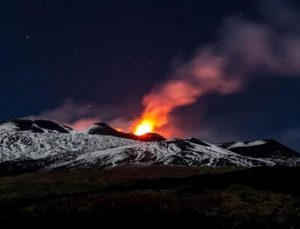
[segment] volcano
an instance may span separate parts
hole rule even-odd
[[[97,123],[84,131],[88,134],[97,135],[105,135],[123,138],[136,140],[143,141],[161,141],[166,140],[164,137],[156,133],[145,133],[141,135],[136,135],[132,133],[126,133],[118,131],[108,125],[109,124],[103,123]]]
[[[171,165],[221,167],[228,166],[248,167],[267,166],[296,166],[300,164],[300,157],[297,152],[281,144],[274,140],[261,140],[250,142],[236,142],[217,144],[208,143],[195,138],[179,139],[166,139],[155,133],[149,133],[139,136],[129,133],[124,133],[116,130],[104,123],[96,123],[83,132],[78,132],[67,126],[52,121],[46,120],[15,119],[0,123],[0,170],[2,175],[22,173],[30,171],[34,171],[53,170],[65,168],[83,168],[87,169],[94,168],[102,168],[113,167],[119,165]]]
[[[53,121],[45,120],[14,119],[0,123],[0,216],[2,224],[16,225],[54,225],[78,226],[95,225],[102,226],[107,224],[117,226],[121,222],[123,226],[139,226],[146,222],[148,226],[162,225],[175,226],[198,225],[205,228],[252,228],[253,224],[259,228],[269,228],[275,224],[275,228],[297,228],[300,213],[298,207],[300,190],[296,181],[300,173],[300,154],[274,140],[243,141],[214,144],[195,138],[177,139],[166,139],[156,133],[150,133],[140,136],[115,130],[106,123],[96,123],[81,133],[67,126]],[[250,219],[252,227],[247,227]]]

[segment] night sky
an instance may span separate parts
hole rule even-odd
[[[31,116],[47,118],[70,124],[78,122],[86,123],[100,121],[107,122],[116,127],[139,117],[143,111],[142,97],[158,85],[162,85],[171,78],[175,69],[192,59],[199,49],[212,43],[221,44],[224,38],[229,39],[234,38],[234,29],[222,30],[224,23],[229,21],[234,24],[241,20],[267,25],[287,38],[284,44],[292,44],[293,55],[281,47],[271,49],[273,54],[281,57],[286,64],[278,70],[272,65],[272,70],[249,70],[247,62],[241,71],[238,66],[243,64],[240,52],[235,62],[230,50],[230,66],[247,76],[242,78],[243,85],[240,89],[230,93],[218,93],[212,91],[200,96],[194,103],[171,110],[170,122],[165,128],[173,129],[175,125],[174,136],[183,137],[193,136],[212,142],[274,138],[300,151],[300,72],[298,68],[300,57],[296,51],[300,51],[300,32],[297,20],[300,7],[299,1],[284,1],[289,9],[282,13],[281,1],[228,0],[224,1],[170,0],[116,1],[68,0],[18,0],[3,0],[0,4],[0,84],[0,120]],[[267,41],[281,42],[282,37],[275,36]],[[256,36],[250,34],[247,38],[250,43],[255,41]],[[273,15],[279,15],[274,20]],[[286,65],[296,70],[292,71]]]

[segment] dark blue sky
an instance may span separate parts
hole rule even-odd
[[[76,104],[91,104],[98,107],[107,106],[123,106],[128,102],[131,109],[125,109],[121,115],[136,116],[142,111],[141,99],[154,85],[164,81],[172,68],[172,64],[177,57],[183,60],[188,59],[196,49],[218,39],[218,28],[228,16],[242,17],[252,21],[262,20],[259,7],[260,1],[249,0],[203,1],[190,0],[180,1],[147,0],[139,1],[98,1],[86,0],[82,1],[52,0],[47,1],[33,0],[29,1],[3,0],[0,4],[0,78],[1,85],[0,96],[0,120],[41,114],[46,110],[54,109],[70,98]],[[208,95],[199,99],[198,103],[176,110],[175,125],[180,125],[187,135],[192,134],[210,141],[241,140],[261,138],[276,138],[295,148],[300,149],[300,81],[299,77],[288,78],[277,76],[263,77],[259,75],[241,91],[228,95]],[[297,0],[289,3],[297,9]],[[100,107],[97,111],[101,113]]]

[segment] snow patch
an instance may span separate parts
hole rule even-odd
[[[242,142],[240,141],[235,143],[227,148],[228,149],[240,147],[248,147],[255,146],[259,145],[266,144],[266,142],[262,140],[257,140],[259,141],[246,142]]]

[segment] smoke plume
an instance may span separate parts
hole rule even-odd
[[[192,58],[184,63],[176,67],[167,80],[154,88],[150,92],[144,96],[143,100],[144,110],[142,119],[150,119],[155,120],[155,129],[162,127],[168,123],[171,112],[177,108],[195,103],[202,96],[211,93],[225,94],[234,93],[240,90],[251,80],[256,76],[269,75],[273,75],[286,77],[299,76],[300,70],[300,31],[297,26],[290,26],[295,24],[295,20],[299,21],[299,13],[294,11],[287,5],[280,1],[272,2],[273,4],[263,3],[263,9],[272,7],[275,11],[273,15],[269,15],[263,12],[262,23],[256,23],[248,21],[240,17],[230,17],[225,20],[219,31],[219,41],[198,49]]]

